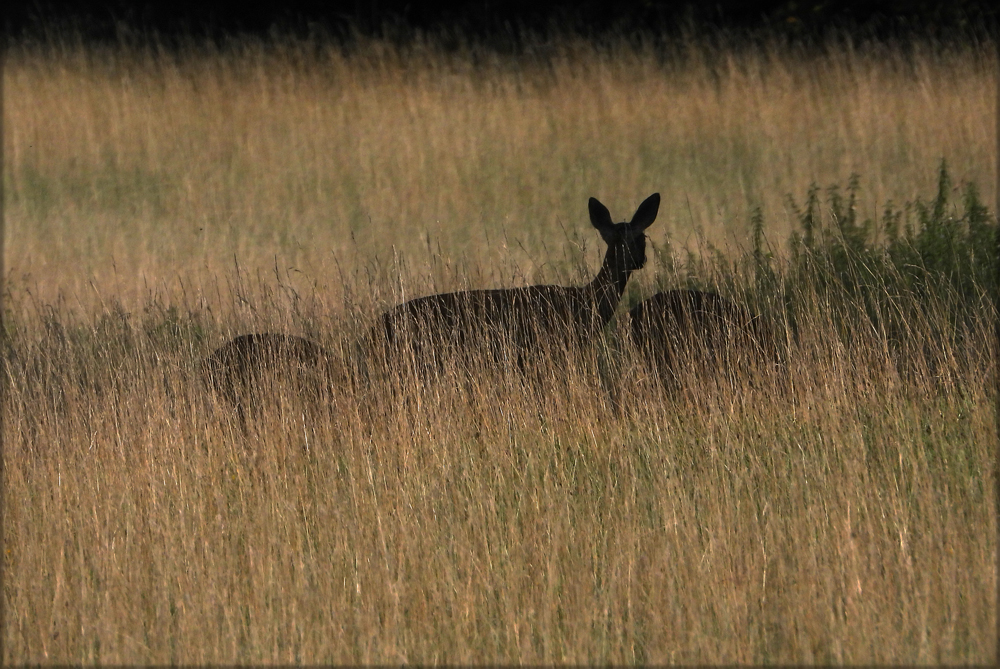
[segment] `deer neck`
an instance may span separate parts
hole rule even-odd
[[[600,316],[602,323],[606,325],[611,320],[623,294],[632,270],[626,269],[622,263],[615,261],[616,255],[610,247],[605,256],[601,269],[593,281],[587,286],[587,290]],[[617,254],[619,258],[621,254]]]

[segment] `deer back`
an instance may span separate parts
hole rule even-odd
[[[713,293],[693,290],[673,290],[659,293],[639,304],[630,311],[632,339],[649,360],[662,367],[673,369],[687,361],[706,363],[713,366],[727,365],[739,360],[760,360],[774,357],[775,348],[772,334],[763,319],[744,307]]]

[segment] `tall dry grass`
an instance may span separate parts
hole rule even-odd
[[[989,663],[996,654],[996,537],[991,472],[996,443],[989,361],[995,353],[988,319],[983,321],[959,352],[918,332],[912,365],[902,369],[870,327],[843,342],[833,318],[819,309],[800,319],[800,340],[789,347],[787,377],[692,379],[678,392],[667,395],[643,362],[610,340],[528,385],[511,369],[489,377],[444,375],[426,390],[379,384],[337,387],[328,412],[308,412],[309,399],[274,387],[244,434],[231,409],[208,393],[195,374],[190,335],[152,336],[160,316],[113,314],[92,327],[60,328],[58,318],[22,331],[6,367],[11,381],[5,412],[5,661],[140,663],[642,662],[731,663]]]
[[[780,241],[786,196],[860,172],[866,209],[933,191],[935,165],[944,156],[957,180],[976,181],[991,202],[993,57],[989,49],[849,52],[804,58],[776,50],[714,51],[696,44],[662,62],[654,52],[560,44],[544,61],[481,60],[425,48],[403,53],[374,43],[354,54],[286,42],[217,52],[14,47],[6,70],[9,314],[5,343],[3,661],[142,663],[522,662],[991,663],[996,655],[993,314],[985,312],[958,338],[942,337],[948,310],[900,303],[885,308],[919,313],[902,345],[819,295],[805,295],[793,329],[776,306],[768,314],[786,337],[787,376],[691,378],[669,394],[619,335],[623,322],[568,365],[539,360],[540,380],[530,385],[512,369],[481,377],[449,372],[422,391],[386,376],[337,387],[321,406],[277,383],[245,429],[197,377],[198,362],[229,333],[267,329],[309,336],[361,368],[352,346],[381,305],[428,291],[552,280],[579,282],[597,270],[598,243],[583,214],[587,196],[596,195],[621,217],[653,190],[665,199],[651,237],[686,242],[698,226],[712,242],[741,236],[749,207],[761,204]],[[662,268],[653,253],[632,291],[648,293]]]
[[[978,182],[986,202],[993,202],[995,54],[990,46],[830,49],[824,54],[806,54],[775,46],[720,49],[692,41],[663,51],[619,45],[601,49],[568,39],[515,61],[470,50],[448,53],[430,43],[400,50],[377,42],[346,52],[334,46],[287,41],[238,43],[222,50],[196,45],[183,49],[82,47],[69,40],[61,45],[15,45],[9,50],[5,83],[9,273],[48,304],[61,292],[92,307],[98,294],[142,303],[145,291],[211,290],[217,277],[240,268],[251,275],[277,273],[303,292],[313,286],[336,303],[346,280],[373,281],[391,302],[401,290],[390,261],[408,260],[405,285],[416,292],[446,289],[466,279],[480,286],[568,279],[581,260],[596,267],[599,251],[589,240],[585,201],[595,195],[622,217],[650,192],[662,192],[663,206],[651,239],[695,247],[700,234],[715,244],[744,244],[751,207],[762,206],[772,243],[781,243],[792,224],[786,197],[845,180],[853,171],[862,176],[861,208],[875,216],[889,199],[899,205],[933,189],[935,168],[944,157],[956,182]]]

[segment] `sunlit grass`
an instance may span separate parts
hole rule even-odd
[[[974,294],[872,289],[876,308],[793,276],[781,259],[772,263],[774,284],[753,283],[748,221],[758,205],[775,252],[799,221],[786,196],[862,174],[858,205],[868,217],[932,192],[942,156],[957,183],[976,182],[992,203],[994,56],[990,48],[839,51],[805,57],[774,49],[717,51],[694,44],[663,61],[650,49],[601,51],[569,41],[536,62],[478,61],[429,46],[405,53],[374,43],[351,55],[289,43],[179,52],[19,47],[10,50],[5,84],[8,212],[4,430],[4,662],[101,663],[781,663],[990,663],[996,658],[995,365],[991,287],[976,284]],[[430,291],[590,280],[602,245],[585,217],[587,197],[598,196],[619,220],[657,190],[663,197],[647,268],[638,271],[606,337],[559,365],[540,355],[529,380],[515,369],[447,369],[421,389],[362,358],[356,344],[381,308]],[[770,372],[705,375],[685,368],[678,389],[665,389],[625,339],[625,310],[640,297],[687,282],[713,287],[763,313],[776,331],[783,363]],[[314,396],[274,381],[245,425],[198,375],[203,358],[234,334],[265,331],[305,335],[330,350],[351,378]],[[728,259],[711,258],[709,245],[736,239]],[[682,264],[684,244],[705,263]],[[906,314],[897,324],[871,315]]]
[[[519,381],[517,371],[470,379],[446,374],[425,391],[381,385],[338,388],[334,412],[311,414],[277,386],[244,435],[227,404],[209,394],[193,371],[205,347],[180,330],[157,341],[139,315],[73,331],[37,322],[26,327],[8,365],[11,381],[5,415],[5,659],[122,662],[561,662],[988,662],[995,652],[995,526],[989,473],[996,449],[990,376],[924,363],[922,375],[903,375],[876,335],[843,345],[829,317],[808,317],[788,353],[788,385],[694,378],[679,393],[668,395],[627,349],[596,348],[568,368],[550,369],[538,388]],[[990,357],[990,332],[985,322],[967,344]],[[601,373],[607,355],[615,356],[618,382]]]
[[[599,252],[591,241],[585,202],[595,195],[621,218],[653,191],[663,195],[660,217],[648,234],[661,247],[668,234],[675,243],[697,249],[699,239],[746,248],[750,211],[761,206],[771,243],[780,244],[794,223],[786,197],[805,193],[811,184],[840,183],[852,173],[864,175],[859,204],[865,215],[877,215],[890,199],[899,205],[933,188],[933,169],[946,158],[956,183],[977,182],[985,202],[993,202],[995,53],[988,44],[949,48],[919,43],[908,48],[839,48],[809,54],[778,47],[714,48],[693,41],[666,48],[616,46],[603,49],[569,39],[516,61],[486,54],[447,53],[430,43],[401,50],[375,41],[347,53],[334,46],[290,41],[234,44],[223,50],[191,46],[174,53],[134,47],[85,48],[68,41],[61,46],[14,45],[7,56],[5,106],[8,270],[48,303],[61,292],[92,307],[96,292],[141,304],[149,291],[199,290],[238,264],[245,274],[279,274],[302,292],[314,286],[331,300],[339,300],[346,277],[367,277],[383,291],[399,290],[393,259],[406,260],[408,291],[432,292],[466,280],[479,287],[561,279],[583,259],[596,266]]]

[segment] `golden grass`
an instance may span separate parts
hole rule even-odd
[[[224,52],[195,46],[172,53],[150,49],[15,45],[7,58],[5,102],[8,206],[8,271],[49,304],[60,292],[93,307],[96,293],[141,305],[148,291],[198,290],[234,270],[234,256],[244,273],[278,274],[302,291],[314,287],[336,305],[345,280],[374,281],[390,303],[400,289],[391,260],[407,261],[403,285],[416,292],[443,290],[465,280],[480,287],[566,279],[566,264],[596,266],[598,255],[586,218],[587,197],[596,196],[622,219],[652,191],[664,195],[660,216],[649,235],[661,248],[668,233],[679,245],[695,245],[700,233],[715,244],[745,243],[750,207],[762,206],[771,243],[781,244],[790,228],[787,195],[802,199],[809,185],[843,183],[853,171],[862,176],[861,210],[876,216],[889,199],[898,205],[934,190],[935,168],[944,157],[956,182],[976,181],[986,202],[994,202],[996,58],[989,44],[948,50],[920,43],[909,49],[832,49],[825,55],[805,55],[775,47],[717,49],[695,42],[680,44],[663,58],[651,48],[610,47],[604,50],[568,39],[521,61],[464,52],[449,55],[430,44],[399,50],[375,41],[346,54],[337,47],[293,42],[237,44]]]
[[[545,367],[538,387],[508,369],[490,377],[452,375],[420,392],[387,379],[335,388],[330,411],[319,411],[278,383],[244,434],[228,408],[197,378],[198,363],[231,332],[269,330],[306,335],[362,367],[351,346],[382,304],[435,290],[581,280],[596,271],[599,245],[585,218],[586,197],[597,196],[622,218],[654,190],[665,199],[650,236],[685,241],[697,226],[714,242],[741,235],[749,206],[760,203],[781,240],[785,195],[861,173],[867,210],[933,191],[935,165],[944,156],[955,179],[975,180],[991,202],[995,58],[986,46],[946,53],[842,52],[801,60],[775,49],[717,52],[690,44],[684,60],[660,62],[651,51],[598,50],[567,41],[545,61],[471,60],[424,47],[405,54],[375,43],[352,55],[297,44],[249,45],[227,53],[13,48],[5,72],[10,318],[4,365],[4,662],[203,663],[587,662],[700,663],[991,663],[996,657],[995,392],[994,314],[984,313],[964,339],[934,336],[948,323],[931,308],[898,350],[854,316],[840,323],[817,298],[787,350],[787,379],[692,379],[679,393],[665,394],[615,330],[571,365]],[[633,279],[638,293],[663,279],[653,262]]]
[[[29,330],[15,344],[5,422],[5,661],[140,663],[398,662],[989,663],[996,653],[996,525],[989,473],[996,454],[990,377],[975,370],[994,354],[986,322],[959,352],[942,345],[905,377],[873,336],[843,347],[829,318],[814,314],[789,352],[788,392],[762,378],[754,385],[693,380],[679,395],[665,396],[641,361],[600,347],[566,368],[552,369],[538,392],[514,374],[441,381],[427,390],[338,387],[333,412],[311,415],[279,386],[244,438],[229,409],[209,395],[193,373],[196,362],[183,334],[157,342],[140,318],[121,318],[83,333]],[[606,355],[623,365],[616,409],[610,399]]]

